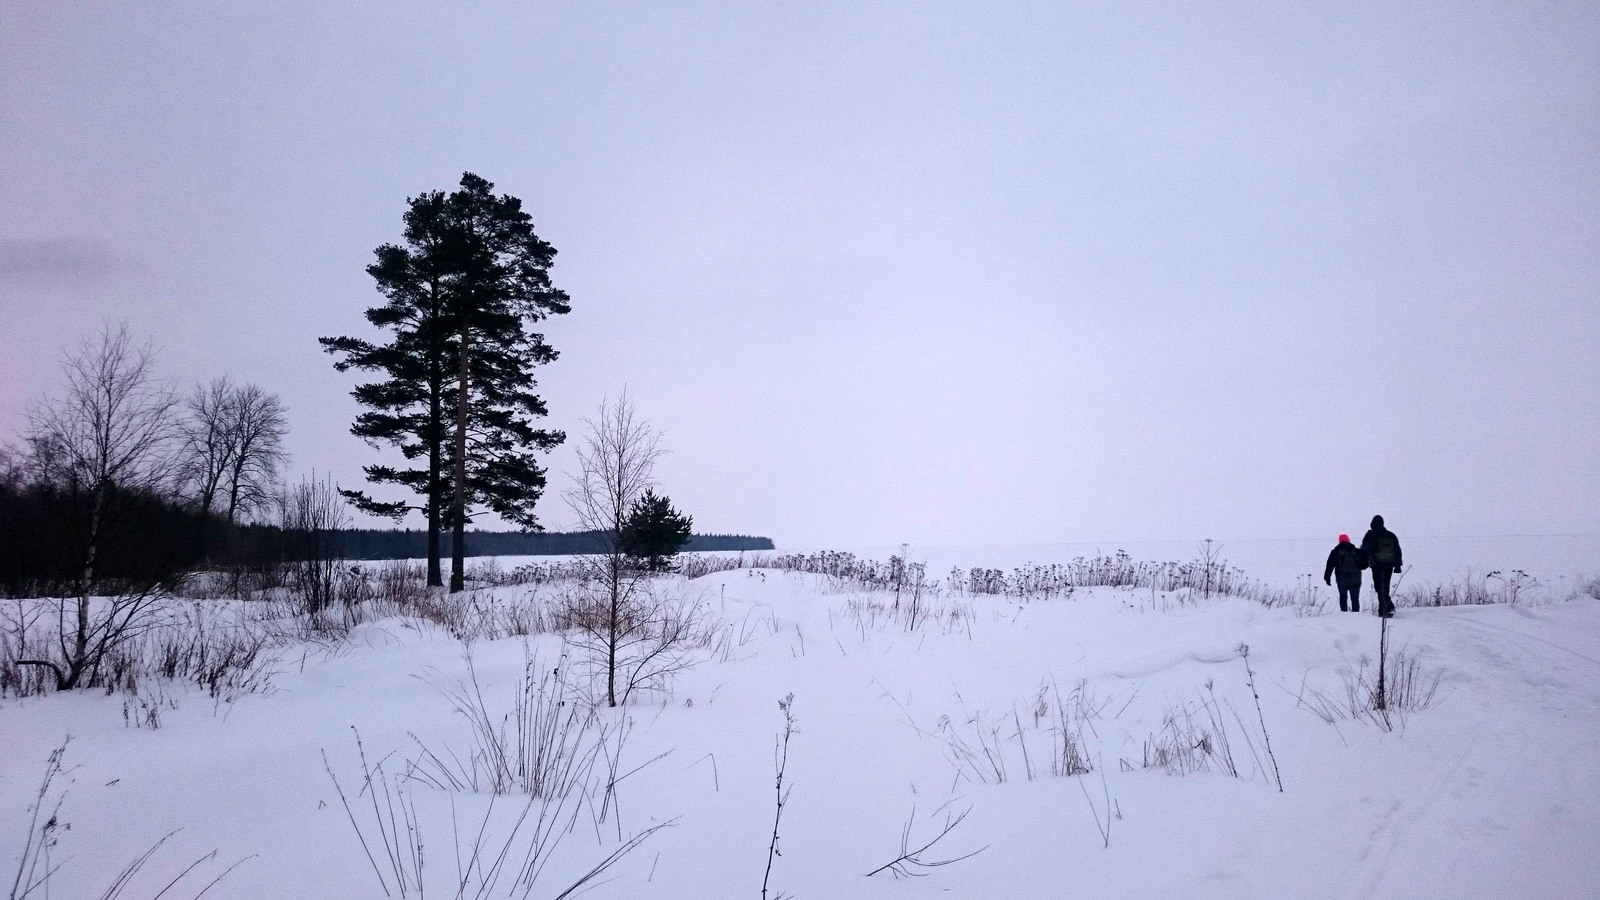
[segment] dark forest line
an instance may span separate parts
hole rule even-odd
[[[231,525],[217,515],[206,515],[190,503],[154,492],[110,489],[100,505],[99,538],[92,581],[104,591],[150,583],[201,570],[266,570],[304,557],[311,540],[319,557],[370,560],[423,558],[427,554],[425,530],[336,528],[313,533],[266,524]],[[86,492],[23,480],[16,472],[0,471],[0,596],[56,596],[80,590],[93,504]],[[510,532],[466,531],[467,556],[576,554],[599,551],[603,546],[598,532]],[[775,546],[769,538],[743,535],[692,535],[685,550],[770,550]]]
[[[467,530],[466,535],[466,557],[536,555],[564,555],[603,552],[607,545],[599,532],[518,532]],[[372,560],[422,558],[426,556],[426,532],[422,530],[394,529],[343,529],[337,535],[337,545],[341,555],[350,559]],[[693,534],[683,549],[689,551],[773,550],[776,546],[769,537],[727,534]]]

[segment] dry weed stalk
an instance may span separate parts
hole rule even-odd
[[[928,875],[930,871],[968,859],[987,849],[988,845],[958,856],[942,858],[931,858],[924,856],[958,828],[972,810],[971,805],[957,815],[946,812],[945,818],[936,835],[914,848],[912,835],[916,819],[916,807],[913,803],[910,815],[902,829],[899,856],[866,874],[866,878],[887,871],[897,879],[904,877],[922,877]]]
[[[784,731],[775,741],[774,757],[776,775],[775,779],[776,801],[773,825],[761,891],[762,900],[767,898],[774,859],[781,854],[779,847],[779,830],[782,814],[793,786],[785,786],[788,749],[790,739],[798,730],[793,710],[794,695],[791,691],[784,699],[779,701],[779,708],[784,717]],[[784,894],[775,894],[774,900],[782,900]]]

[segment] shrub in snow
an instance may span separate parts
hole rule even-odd
[[[191,682],[204,689],[213,700],[224,703],[269,688],[278,659],[272,648],[294,638],[282,632],[268,607],[216,606],[210,603],[177,601],[166,596],[152,596],[135,603],[128,598],[93,598],[91,618],[97,638],[77,686],[135,693],[144,681],[158,678]],[[19,600],[8,603],[0,620],[0,696],[32,696],[61,687],[58,672],[70,670],[72,646],[61,634],[58,600]],[[22,665],[29,659],[49,665]]]
[[[418,741],[421,753],[409,769],[411,776],[439,789],[499,794],[524,793],[545,799],[563,796],[587,781],[608,739],[621,741],[626,731],[602,722],[591,703],[584,701],[570,682],[565,655],[548,664],[524,644],[524,671],[510,692],[509,708],[502,712],[489,708],[469,650],[466,659],[468,679],[450,684],[435,684],[467,725],[472,745],[462,753],[448,748],[439,753]]]
[[[721,629],[708,616],[702,603],[668,588],[662,580],[641,578],[616,591],[614,581],[579,585],[563,593],[556,604],[553,621],[574,652],[575,659],[604,691],[602,695],[609,706],[624,705],[639,691],[668,691],[672,679],[698,662],[694,652],[712,647]]]
[[[1144,768],[1160,768],[1169,774],[1184,775],[1200,772],[1218,771],[1236,778],[1240,776],[1223,714],[1213,695],[1194,702],[1177,702],[1163,714],[1162,727],[1143,742],[1143,764]]]

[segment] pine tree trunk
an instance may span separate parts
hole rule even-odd
[[[452,537],[452,570],[450,584],[450,593],[464,591],[465,528],[465,521],[463,504],[457,503],[455,507],[455,519]]]
[[[429,457],[427,507],[427,586],[432,587],[443,586],[441,563],[440,516],[442,466],[441,457],[442,420],[441,401],[442,383],[436,372],[430,375],[430,400],[428,446]]]
[[[456,421],[452,517],[454,529],[452,552],[452,570],[450,586],[451,594],[464,590],[465,523],[467,480],[466,475],[466,438],[469,397],[469,329],[463,314],[460,339],[459,387]]]

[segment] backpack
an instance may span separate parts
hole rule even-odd
[[[1384,531],[1374,535],[1371,553],[1371,560],[1375,563],[1391,567],[1396,561],[1396,541],[1391,532]]]
[[[1342,575],[1356,575],[1365,567],[1362,562],[1360,550],[1353,546],[1345,547],[1341,546],[1339,555],[1336,561],[1336,571]]]

